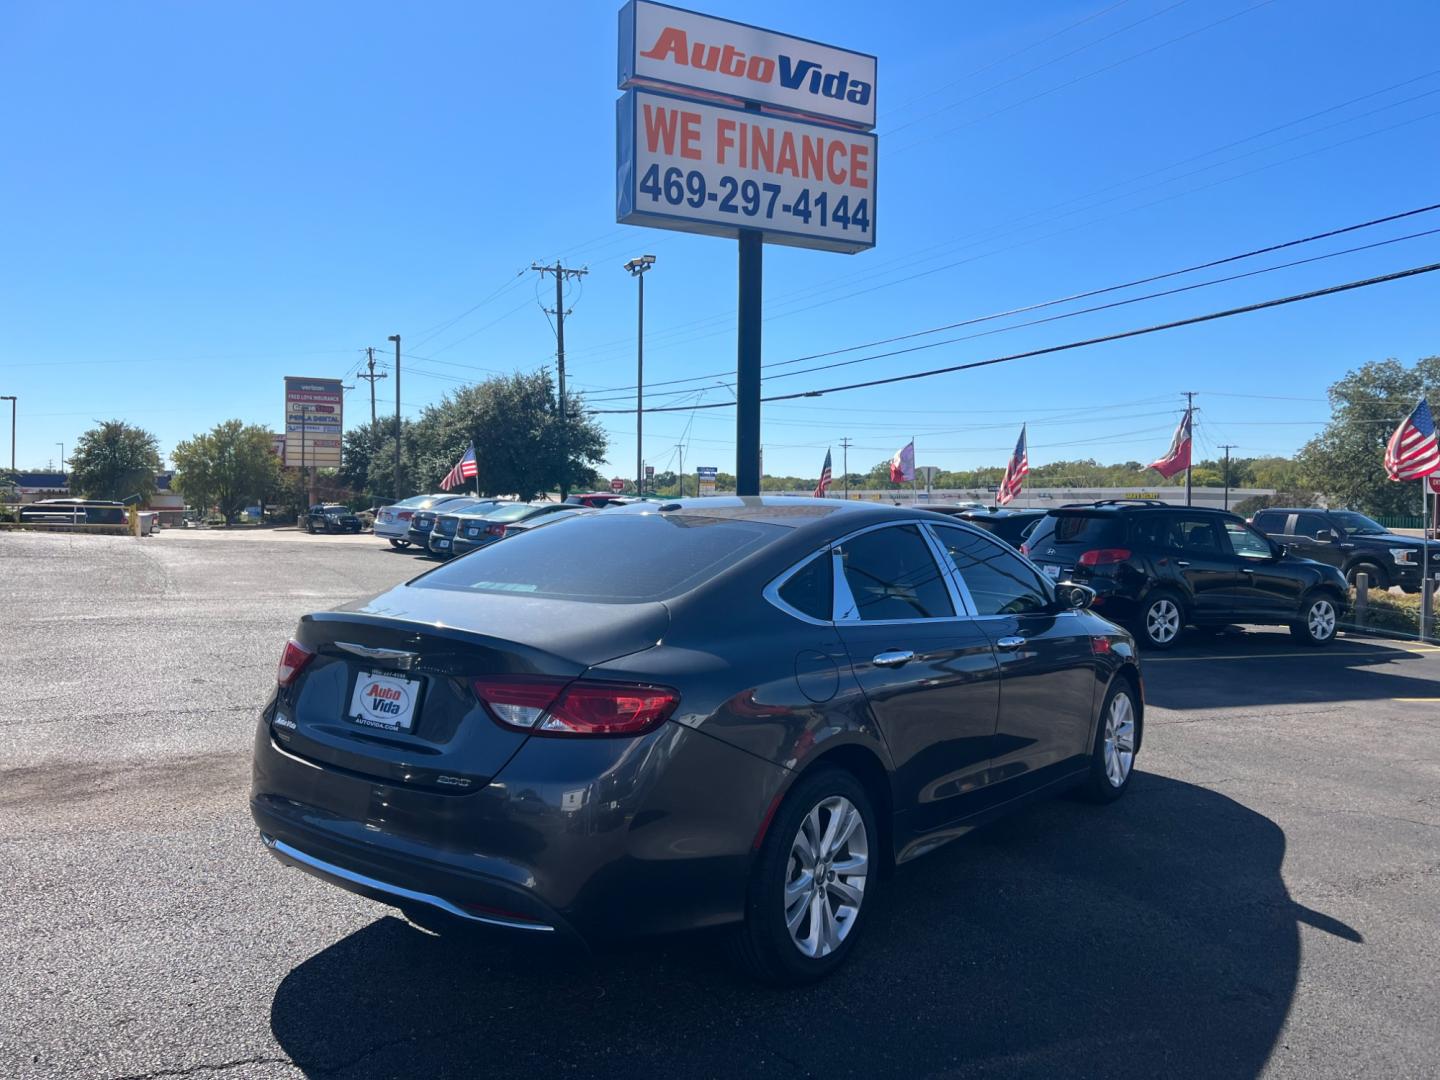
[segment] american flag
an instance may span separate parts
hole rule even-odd
[[[1401,481],[1419,479],[1440,471],[1440,444],[1433,416],[1426,400],[1422,398],[1411,413],[1390,438],[1384,456],[1384,465],[1391,481]]]
[[[827,452],[813,497],[824,498],[832,482],[832,465],[831,450],[827,448]]]
[[[1022,424],[1022,429],[1014,451],[998,488],[996,499],[997,505],[1004,506],[1020,494],[1023,482],[1029,471],[1026,432],[1026,427]]]
[[[475,447],[472,441],[462,457],[441,482],[441,489],[448,490],[463,486],[468,479],[474,479],[477,475],[477,467]]]

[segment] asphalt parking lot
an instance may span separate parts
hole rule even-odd
[[[853,963],[828,983],[794,993],[757,989],[732,971],[712,938],[652,943],[586,960],[523,951],[505,940],[452,945],[419,933],[381,907],[279,866],[260,846],[246,808],[250,737],[284,640],[300,614],[388,587],[427,565],[370,538],[174,530],[146,540],[42,534],[0,535],[0,661],[6,692],[0,719],[0,851],[5,877],[0,957],[0,1077],[708,1077],[723,1076],[1433,1077],[1440,1046],[1440,647],[1349,637],[1322,651],[1300,649],[1283,630],[1204,637],[1146,663],[1148,725],[1133,791],[1106,809],[1065,800],[1039,805],[907,867],[889,884]]]

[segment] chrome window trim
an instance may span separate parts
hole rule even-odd
[[[961,531],[973,531],[963,529],[957,524],[927,522],[924,527],[937,533],[930,538],[943,556],[942,565],[948,573],[953,574],[965,595],[969,610],[976,613],[973,617],[978,619],[1015,618],[1020,616],[1012,614],[979,614],[962,575],[948,555],[938,534],[939,529],[955,529]],[[1014,556],[1030,569],[1040,584],[1042,593],[1047,597],[1051,607],[1057,606],[1059,602],[1055,584],[1021,553],[980,529],[973,529],[974,534],[999,549],[1001,553]],[[1027,614],[1042,614],[1039,612],[1028,612]]]
[[[973,607],[956,603],[957,595],[945,569],[946,560],[942,561],[936,557],[935,543],[925,530],[929,523],[923,519],[916,518],[884,522],[858,529],[833,542],[831,547],[835,563],[835,624],[840,625],[861,626],[931,625],[971,620]],[[886,528],[897,528],[915,526],[930,552],[956,611],[954,615],[905,619],[879,620],[866,620],[859,617],[858,608],[845,576],[840,550],[844,544],[859,536]],[[842,594],[847,605],[842,608]]]
[[[832,549],[828,545],[806,556],[776,577],[761,591],[765,600],[787,615],[807,624],[815,626],[833,626],[834,609],[837,598],[832,596],[832,619],[829,621],[817,619],[795,608],[784,601],[779,594],[781,588],[794,576],[818,558],[824,557]]]

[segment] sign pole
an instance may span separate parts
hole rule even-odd
[[[741,496],[759,495],[761,490],[760,446],[763,234],[755,230],[741,230],[738,239],[738,334],[736,395],[737,399],[736,440],[737,468],[736,474],[737,494]]]

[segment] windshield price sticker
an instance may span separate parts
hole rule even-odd
[[[619,101],[618,194],[618,221],[734,237],[742,228],[764,231],[766,242],[852,253],[875,246],[875,135],[691,101],[634,89]]]

